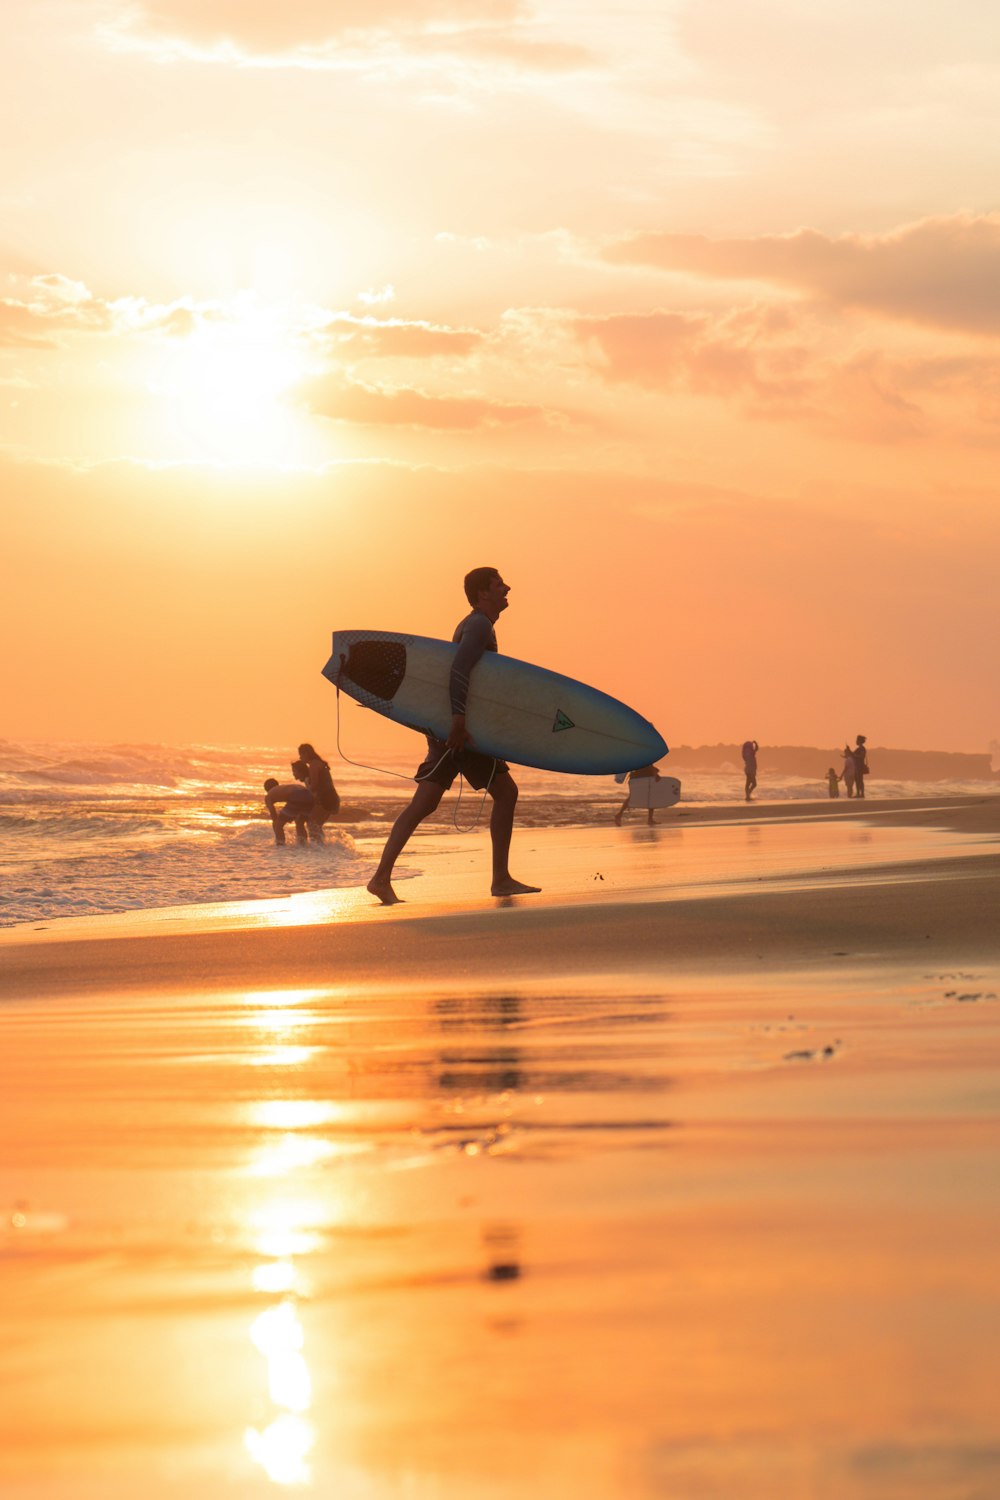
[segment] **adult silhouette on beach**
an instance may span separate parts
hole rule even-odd
[[[628,781],[630,785],[633,781],[648,778],[661,779],[661,771],[652,763],[628,773]],[[631,791],[629,790],[614,819],[616,825],[621,826],[623,816],[629,809]],[[651,804],[647,812],[647,825],[652,826],[655,822],[654,810]]]
[[[538,892],[539,888],[521,883],[511,876],[508,862],[518,790],[506,763],[477,751],[466,728],[465,715],[471,673],[485,651],[498,651],[494,626],[501,612],[508,607],[509,587],[494,567],[478,567],[466,575],[463,586],[472,611],[459,622],[452,639],[459,645],[450,671],[449,690],[453,718],[446,742],[427,735],[427,756],[415,773],[416,788],[410,803],[396,819],[388,837],[378,866],[366,889],[387,906],[400,901],[391,884],[394,865],[413,832],[437,807],[457,775],[462,774],[472,788],[489,793],[492,800],[490,827],[492,847],[492,895],[501,897]]]
[[[323,824],[339,810],[340,799],[332,780],[329,763],[321,757],[311,743],[305,742],[298,746],[298,754],[306,770],[305,783],[312,794],[314,803],[307,820],[311,840],[315,843],[324,843]]]
[[[859,798],[865,798],[865,778],[869,773],[866,748],[866,736],[859,734],[856,738],[856,746],[852,754],[854,769],[855,796]]]
[[[854,795],[855,783],[855,762],[854,755],[849,744],[845,744],[843,753],[842,779],[844,783],[847,797],[851,799]]]
[[[760,745],[754,740],[747,740],[742,747],[742,754],[745,770],[745,801],[752,801],[752,794],[757,785],[757,753]]]

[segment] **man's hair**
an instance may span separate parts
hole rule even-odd
[[[498,568],[493,567],[479,567],[469,572],[464,578],[464,588],[467,599],[471,606],[475,606],[480,593],[489,587],[493,580],[500,576]]]
[[[275,778],[271,777],[265,780],[264,785],[265,792],[279,785],[278,781]]]
[[[299,779],[305,777],[308,773],[308,768],[304,760],[298,759],[291,763],[291,769],[293,776]]]

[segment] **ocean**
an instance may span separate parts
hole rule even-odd
[[[364,769],[329,757],[343,806],[341,819],[327,825],[325,845],[276,847],[263,804],[262,782],[269,774],[288,781],[289,747],[125,744],[107,746],[0,741],[0,926],[161,907],[269,898],[360,883],[370,875],[375,850],[363,840],[380,839],[411,792],[409,778],[423,748],[415,736],[413,759],[383,759],[384,771]],[[610,821],[624,794],[611,777],[562,776],[518,767],[515,772],[521,790],[519,827],[568,826]],[[681,778],[685,805],[742,801],[743,771],[732,765],[713,771],[673,771],[668,760],[664,769]],[[997,782],[877,781],[868,784],[873,799],[996,794]],[[460,833],[489,819],[481,794],[466,789],[446,797],[427,831]],[[763,772],[757,801],[812,801],[826,796],[825,782]]]

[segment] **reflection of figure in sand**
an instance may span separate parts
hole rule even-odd
[[[455,1044],[441,1048],[437,1083],[442,1090],[467,1092],[473,1095],[495,1096],[518,1090],[523,1085],[522,1052],[516,1028],[523,1023],[523,1003],[517,995],[487,995],[471,997],[445,997],[435,1002],[434,1008],[441,1031],[457,1034]],[[460,1046],[459,1038],[477,1032],[480,1028],[494,1034],[485,1045],[477,1040],[473,1045]]]
[[[747,740],[742,747],[742,754],[745,770],[745,801],[752,801],[752,794],[757,785],[757,753],[760,745],[754,740]]]
[[[491,893],[495,896],[510,896],[537,892],[539,888],[518,882],[510,874],[508,861],[518,789],[505,762],[476,751],[464,724],[471,672],[485,651],[498,651],[494,625],[507,604],[509,589],[495,568],[485,567],[472,570],[464,580],[465,593],[472,610],[458,624],[452,638],[459,646],[452,663],[449,688],[453,718],[446,742],[427,735],[428,755],[413,776],[418,785],[409,804],[397,818],[387,840],[378,868],[366,888],[386,906],[399,900],[391,884],[394,865],[413,832],[435,809],[460,773],[473,788],[489,793],[493,804],[490,822],[493,863]]]
[[[633,781],[651,777],[658,781],[662,775],[655,765],[651,764],[629,772],[628,777],[629,788]],[[629,809],[631,791],[629,791],[614,818],[616,825],[621,826],[623,816]],[[650,826],[655,822],[654,811],[651,805],[647,811],[647,822]]]

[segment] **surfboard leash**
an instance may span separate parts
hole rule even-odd
[[[448,756],[455,752],[448,748],[431,769],[422,777],[410,777],[387,768],[377,767],[353,759],[343,751],[340,738],[341,724],[340,702],[341,696],[339,674],[335,684],[336,694],[336,748],[342,760],[353,766],[407,781],[414,780],[421,782],[429,780]],[[464,775],[459,767],[459,791],[454,810],[453,823],[457,832],[471,832],[476,828],[481,820],[487,796],[496,772],[497,760],[493,757],[493,767],[476,816],[472,823],[463,827],[458,821],[465,781]],[[341,672],[344,665],[344,657],[341,655]]]

